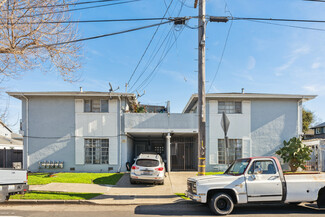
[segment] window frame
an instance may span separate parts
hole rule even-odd
[[[275,173],[270,174],[266,173],[262,173],[259,175],[277,175],[278,173],[278,169],[275,163],[275,162],[270,159],[267,159],[263,160],[254,160],[251,164],[249,168],[247,168],[247,175],[253,175],[254,173],[255,168],[254,170],[253,168],[253,172],[251,174],[250,171],[253,167],[254,168],[255,164],[258,162],[271,162],[274,167],[275,171]],[[262,171],[264,171],[263,169]]]
[[[227,114],[242,114],[242,101],[238,101],[234,100],[236,101],[218,101],[218,114],[222,114],[224,111]],[[240,105],[240,111],[238,111],[238,105]],[[219,108],[222,107],[224,108]],[[222,104],[224,105],[221,105]],[[233,105],[230,105],[231,104]]]
[[[85,153],[84,158],[85,160],[85,164],[92,165],[104,165],[104,164],[108,165],[109,163],[109,138],[84,138],[84,149]],[[94,162],[97,160],[96,157],[98,157],[98,161],[99,159],[98,163]],[[103,146],[104,142],[105,140],[106,142],[106,146]],[[100,146],[96,146],[98,145],[97,140],[98,142],[99,140]],[[86,141],[90,141],[90,143],[88,142]],[[90,158],[90,162],[89,160]]]
[[[243,157],[243,139],[229,139],[229,151],[228,155],[230,153],[231,149],[231,144],[235,144],[234,148],[233,149],[234,154],[234,159],[231,159],[232,156],[229,155],[229,160],[231,160],[232,161],[228,163],[232,163],[234,161]],[[226,151],[225,142],[224,138],[218,138],[218,164],[225,165],[226,163]],[[240,156],[238,156],[236,157],[237,152],[236,148],[237,150],[238,141],[240,141]],[[223,158],[222,162],[220,162],[221,157]],[[222,143],[220,146],[220,141],[222,141]]]
[[[85,113],[109,113],[109,99],[105,99],[102,98],[98,99],[84,99],[83,102],[83,112]],[[94,111],[94,105],[93,101],[95,100],[98,100],[99,102],[99,112],[98,111]],[[103,111],[102,106],[102,101],[107,101],[107,111]],[[89,111],[86,111],[86,101],[87,101],[91,102],[89,104],[90,106]]]

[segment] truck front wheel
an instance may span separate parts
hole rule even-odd
[[[234,204],[232,199],[228,194],[224,193],[215,193],[217,194],[213,195],[209,202],[209,207],[212,212],[217,215],[227,215],[231,213],[234,207]]]

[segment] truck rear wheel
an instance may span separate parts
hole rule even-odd
[[[213,195],[209,202],[209,207],[212,212],[217,215],[227,215],[231,213],[234,207],[234,204],[232,199],[228,194],[224,193],[218,193],[214,195]]]
[[[320,208],[325,208],[325,189],[321,189],[318,196],[317,202],[317,206]]]
[[[5,199],[5,201],[8,201],[10,197],[10,195],[7,195]]]

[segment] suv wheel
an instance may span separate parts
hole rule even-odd
[[[224,193],[218,193],[214,195],[213,196],[209,202],[209,207],[211,211],[215,214],[220,215],[227,215],[231,213],[234,207],[234,204],[231,198],[228,194]]]

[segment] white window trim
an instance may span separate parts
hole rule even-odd
[[[110,100],[108,99],[84,99],[83,102],[83,112],[86,113],[105,113],[109,113],[109,106]],[[91,109],[92,111],[92,101],[95,100],[99,100],[100,102],[100,107],[99,105],[100,112],[96,112],[90,111],[88,112],[88,111],[86,112],[85,109],[85,101],[88,101],[86,100],[91,101]],[[101,108],[102,104],[102,100],[108,101],[107,102],[107,112],[102,112],[101,110],[102,106]]]

